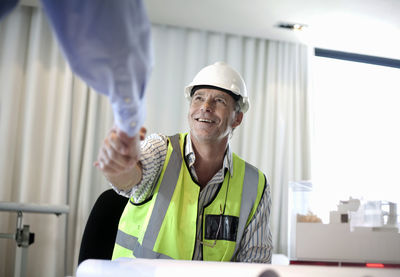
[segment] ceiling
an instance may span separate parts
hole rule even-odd
[[[316,47],[355,53],[391,58],[400,60],[400,0],[144,0],[150,20],[154,23],[236,34],[253,37],[304,43]],[[304,24],[308,26],[305,31],[294,31],[277,28],[276,25],[283,22]],[[20,0],[21,5],[38,6],[39,0]]]
[[[149,17],[152,22],[156,23],[222,32],[269,39],[304,43],[316,47],[398,59],[400,60],[400,0],[145,0]],[[307,24],[308,28],[303,31],[293,31],[274,27],[282,22]]]

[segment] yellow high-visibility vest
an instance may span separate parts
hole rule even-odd
[[[178,134],[168,139],[168,148],[165,162],[157,184],[152,197],[140,204],[136,204],[130,199],[126,206],[119,223],[117,236],[112,259],[121,257],[154,258],[192,260],[195,248],[196,238],[198,208],[198,202],[200,187],[193,179],[183,156],[186,134]],[[212,202],[205,207],[202,215],[203,231],[202,242],[203,260],[212,261],[232,261],[236,254],[245,229],[254,215],[266,185],[265,177],[263,173],[233,154],[233,174],[227,171],[223,182]]]

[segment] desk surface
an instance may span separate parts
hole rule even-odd
[[[400,277],[400,269],[363,268],[349,267],[298,266],[289,266],[281,265],[217,262],[185,261],[165,260],[133,259],[123,258],[115,261],[95,260],[85,260],[78,268],[77,273],[77,277],[92,277],[97,276],[101,277],[132,276],[158,277],[172,276],[177,277],[181,276],[200,277],[207,277],[216,276],[221,277],[225,276],[234,277],[256,277],[260,276],[271,277],[283,277],[287,276],[300,277],[307,277],[311,276],[320,277],[366,277]],[[262,275],[262,273],[269,270],[270,274]]]

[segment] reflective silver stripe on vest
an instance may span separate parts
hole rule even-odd
[[[164,254],[163,254],[152,251],[154,250],[148,249],[146,248],[141,245],[138,242],[133,250],[135,257],[140,258],[159,259],[174,259]]]
[[[153,209],[147,228],[145,232],[142,245],[138,243],[133,250],[134,256],[140,258],[162,258],[162,256],[166,256],[152,251],[156,242],[160,230],[173,195],[179,177],[182,164],[182,156],[179,141],[180,135],[178,134],[171,137],[170,138],[173,150],[172,152],[163,177]]]
[[[146,256],[149,257],[156,259],[172,259],[172,258],[163,254],[158,253],[151,250],[145,249],[142,247],[138,241],[138,238],[127,234],[120,230],[118,230],[116,241],[117,244],[125,248],[132,250],[135,255],[137,255],[137,253],[141,253],[142,256],[144,252],[146,252]]]
[[[245,165],[245,174],[243,184],[243,188],[242,192],[240,214],[239,221],[238,232],[236,240],[235,252],[234,253],[233,258],[236,256],[239,245],[243,235],[244,230],[246,226],[245,226],[249,217],[254,204],[255,204],[257,197],[259,176],[258,169],[254,167],[246,162]]]
[[[128,249],[133,250],[137,243],[138,239],[139,238],[130,235],[120,230],[118,230],[116,238],[116,243],[121,246]]]

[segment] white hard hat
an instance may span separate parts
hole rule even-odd
[[[244,81],[240,74],[227,64],[223,62],[217,62],[213,64],[208,66],[207,66],[200,70],[194,78],[192,82],[185,88],[185,95],[188,99],[191,98],[193,88],[197,86],[209,86],[218,88],[230,94],[239,104],[241,112],[245,113],[249,108],[250,103],[248,98],[246,86]]]

